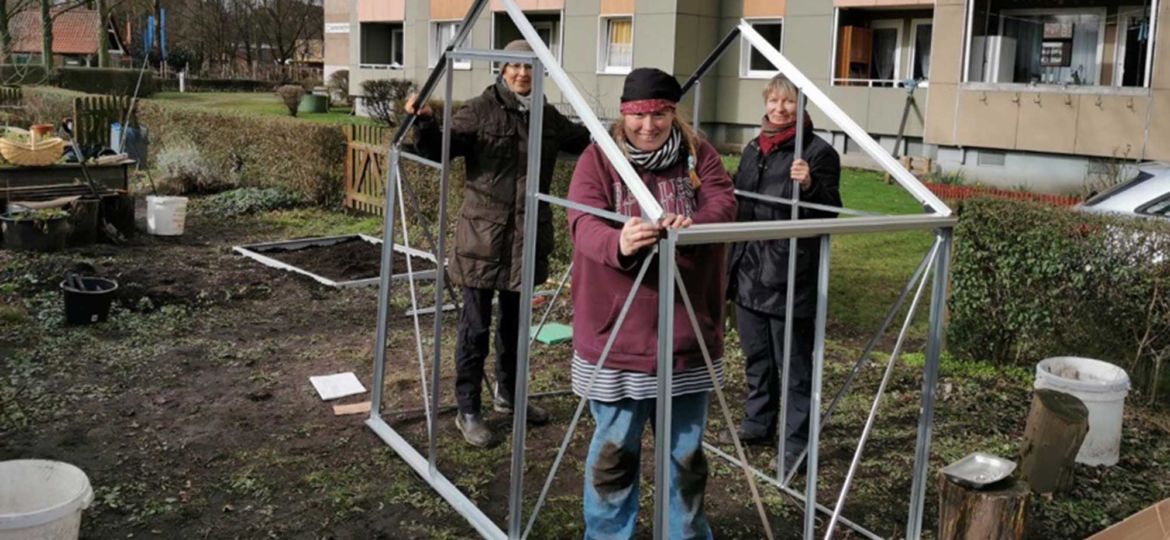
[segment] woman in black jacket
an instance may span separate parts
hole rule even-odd
[[[745,360],[748,391],[739,437],[746,444],[766,445],[775,440],[781,390],[780,383],[783,358],[790,239],[734,243],[730,256],[728,297],[735,304],[737,325]],[[800,200],[838,207],[842,206],[839,190],[840,170],[839,156],[829,143],[812,134],[812,122],[805,115],[803,160],[795,160],[797,89],[783,74],[772,78],[763,92],[766,107],[760,135],[746,146],[734,180],[736,189],[777,198],[792,199],[794,189],[800,188]],[[807,428],[810,410],[812,359],[817,272],[820,248],[818,237],[798,240],[795,279],[787,417],[785,429],[788,468],[807,443]],[[739,198],[737,222],[791,220],[791,205]],[[801,208],[800,219],[836,217],[835,213]]]

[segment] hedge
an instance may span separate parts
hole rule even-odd
[[[341,199],[345,141],[341,126],[306,122],[288,117],[265,117],[241,113],[210,111],[189,105],[151,101],[140,102],[138,116],[140,123],[148,129],[152,158],[172,144],[195,143],[204,158],[228,187],[282,187],[297,193],[310,201],[323,204],[334,203]]]
[[[94,94],[105,94],[121,96],[131,96],[135,94],[135,89],[138,84],[140,73],[140,69],[112,68],[96,68],[62,67],[56,69],[54,86]],[[155,93],[157,89],[153,73],[150,69],[142,72],[141,84],[138,88],[137,95],[141,98],[149,97]]]
[[[193,92],[271,92],[282,83],[267,81],[244,79],[189,78],[188,78],[185,83],[185,90]],[[179,91],[179,84],[178,79],[171,78],[160,81],[160,87],[161,91],[175,92]]]
[[[1161,386],[1164,394],[1168,378],[1161,366],[1170,346],[1170,223],[1160,220],[1143,220],[1093,214],[1042,204],[981,198],[964,201],[959,209],[952,280],[950,342],[953,351],[964,357],[985,359],[1000,364],[1032,365],[1045,357],[1067,355],[1096,357],[1124,367],[1138,386],[1154,400]]]
[[[139,69],[109,68],[60,67],[48,73],[41,65],[0,65],[0,76],[4,84],[37,85],[48,85],[88,93],[118,95],[133,95],[139,78]],[[157,88],[152,71],[148,70],[142,74],[142,81],[138,93],[139,97],[148,97],[154,94]]]

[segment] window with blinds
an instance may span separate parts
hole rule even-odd
[[[602,24],[601,41],[599,51],[599,72],[626,74],[631,70],[633,63],[633,25],[632,17],[626,16],[602,18]]]

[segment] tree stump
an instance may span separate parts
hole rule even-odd
[[[1088,410],[1080,399],[1072,395],[1048,389],[1039,389],[1035,391],[1027,422],[1020,454],[1020,478],[1026,481],[1035,493],[1043,494],[1066,490],[1072,483],[1075,459],[1088,431]]]
[[[939,475],[940,495],[938,540],[1019,540],[1025,537],[1028,506],[1031,495],[1028,485],[1024,482],[1012,479],[997,484],[985,490],[977,490],[954,483],[941,473]]]

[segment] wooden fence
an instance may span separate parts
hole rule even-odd
[[[356,210],[377,215],[383,215],[384,205],[388,139],[391,135],[391,130],[377,126],[351,125],[345,128],[347,142],[344,177],[344,206]]]
[[[0,89],[0,108],[17,108],[23,106],[22,91],[20,86],[2,86]]]
[[[73,102],[73,132],[78,144],[84,147],[99,147],[104,148],[111,147],[111,124],[116,123],[120,124],[126,121],[126,112],[130,106],[131,98],[123,96],[106,96],[86,96],[75,98]]]

